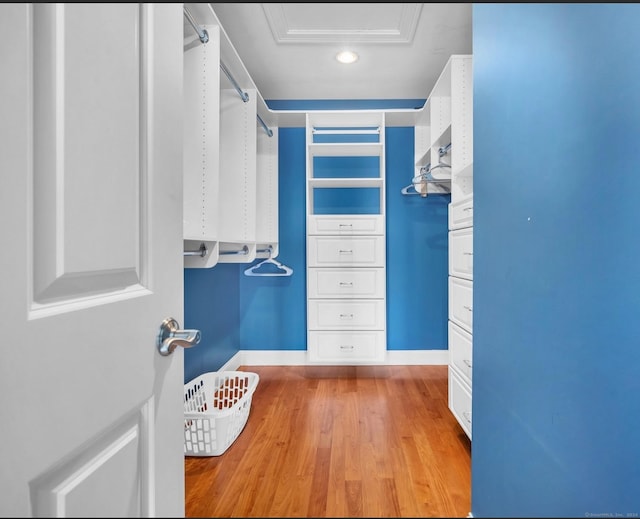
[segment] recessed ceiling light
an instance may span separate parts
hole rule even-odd
[[[336,56],[336,59],[340,62],[345,64],[349,64],[354,62],[358,60],[359,57],[358,54],[352,51],[341,51],[343,52],[339,52]]]

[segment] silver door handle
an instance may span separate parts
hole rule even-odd
[[[164,356],[170,355],[178,345],[184,348],[189,348],[199,343],[201,338],[201,332],[198,330],[180,330],[178,323],[174,318],[166,318],[161,325],[157,340],[157,345],[159,353]]]

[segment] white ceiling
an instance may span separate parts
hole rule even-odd
[[[211,7],[262,96],[267,102],[271,100],[323,100],[426,99],[451,54],[472,54],[471,3],[210,3]],[[346,48],[356,51],[361,57],[355,64],[345,65],[335,61],[335,54]]]

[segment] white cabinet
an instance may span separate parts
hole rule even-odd
[[[443,73],[450,94],[451,132],[451,202],[449,206],[449,263],[448,338],[449,360],[449,408],[467,435],[472,439],[472,416],[471,411],[472,393],[473,345],[472,335],[473,329],[473,153],[472,56],[452,56],[447,66],[449,70],[447,74]]]
[[[183,234],[185,255],[184,266],[189,268],[214,266],[218,260],[218,239],[219,223],[218,212],[219,172],[219,140],[220,114],[217,101],[219,94],[220,70],[216,65],[220,59],[220,28],[215,25],[204,26],[209,36],[209,41],[205,44],[199,44],[192,32],[186,33],[183,61],[184,76],[183,87],[184,105],[183,180]]]
[[[362,111],[308,112],[306,120],[307,167],[306,190],[307,224],[307,349],[309,363],[354,364],[383,363],[386,355],[386,274],[384,142],[384,113]]]
[[[183,176],[184,180],[183,203],[184,210],[183,233],[186,268],[207,268],[223,262],[252,262],[256,257],[278,256],[278,128],[269,126],[273,121],[266,105],[214,13],[207,4],[190,3],[185,6],[208,35],[208,40],[203,42],[189,24],[185,24],[184,42],[184,131]]]

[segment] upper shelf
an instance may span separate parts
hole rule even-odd
[[[310,143],[308,146],[309,157],[313,157],[326,156],[324,157],[335,156],[381,156],[383,151],[383,143]]]
[[[381,178],[370,177],[366,178],[311,178],[307,181],[310,188],[364,188],[369,187],[378,188],[382,187],[384,180]]]

